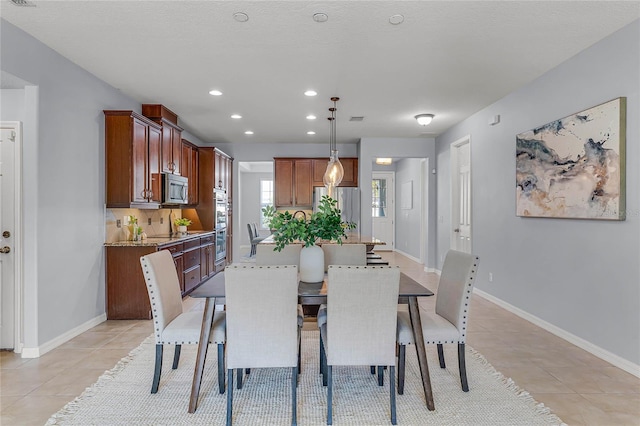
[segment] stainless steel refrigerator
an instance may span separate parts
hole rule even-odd
[[[338,203],[338,207],[341,211],[342,220],[345,222],[352,222],[356,224],[356,228],[351,231],[360,234],[360,193],[359,188],[349,187],[339,187],[334,189],[334,193],[332,198],[336,199]],[[313,206],[313,211],[315,212],[322,196],[328,195],[328,191],[326,187],[314,187]]]

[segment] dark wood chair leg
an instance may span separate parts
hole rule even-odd
[[[378,379],[378,384],[379,386],[383,386],[384,384],[384,370],[383,366],[379,366],[377,367]]]
[[[396,406],[395,383],[395,366],[390,366],[389,369],[390,396],[390,398],[391,421],[392,425],[397,425]]]
[[[174,370],[178,368],[181,350],[181,345],[176,344],[175,346],[173,363],[172,368]]]
[[[250,368],[246,368],[244,371],[246,375],[249,375],[251,371],[251,370]]]
[[[328,365],[326,368],[326,375],[328,384],[327,401],[327,425],[332,425],[332,366]]]
[[[242,389],[243,383],[243,370],[242,368],[238,368],[237,371],[237,389]]]
[[[466,372],[465,351],[465,344],[461,342],[458,346],[458,358],[460,377],[463,392],[467,392],[469,391]]]
[[[372,375],[376,373],[376,369],[375,366],[370,366],[370,372]]]
[[[445,360],[444,356],[443,345],[441,344],[437,344],[437,349],[440,367],[442,368],[446,368]]]
[[[155,366],[154,371],[154,375],[152,384],[151,393],[153,394],[157,393],[161,374],[162,367],[163,345],[161,344],[156,344]]]
[[[227,382],[228,380],[227,401],[227,405],[226,426],[232,426],[232,411],[233,389],[233,369],[228,369],[228,377]]]
[[[297,392],[298,374],[297,367],[292,367],[292,380],[291,384],[292,390],[292,426],[297,426]]]
[[[398,358],[398,394],[402,395],[404,390],[405,372],[406,347],[406,345],[399,345]]]
[[[225,390],[225,376],[224,353],[224,344],[218,344],[218,372],[218,376],[219,394],[223,394]]]

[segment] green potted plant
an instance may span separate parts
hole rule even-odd
[[[323,196],[316,211],[306,220],[295,217],[288,211],[279,212],[272,206],[268,206],[262,209],[267,223],[272,232],[272,237],[275,244],[274,250],[281,251],[287,244],[303,244],[303,249],[300,255],[300,272],[302,281],[313,282],[321,281],[324,274],[324,253],[317,243],[323,241],[341,244],[343,239],[347,237],[346,230],[355,228],[356,224],[352,222],[342,222],[341,213],[337,206],[337,201],[328,196]],[[310,264],[312,271],[307,271]]]
[[[177,230],[179,233],[186,234],[187,230],[187,226],[191,225],[192,221],[186,218],[178,218],[174,220],[174,225],[177,226]]]

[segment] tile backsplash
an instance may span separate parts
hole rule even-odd
[[[125,222],[125,216],[133,215],[138,219],[138,223],[145,234],[149,236],[169,234],[171,230],[170,223],[177,218],[183,217],[180,209],[164,209],[154,210],[132,209],[106,209],[105,214],[105,243],[111,243],[128,239],[128,233]],[[121,225],[118,228],[118,219]]]

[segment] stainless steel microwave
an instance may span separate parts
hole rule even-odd
[[[181,204],[188,204],[188,178],[170,173],[165,173],[163,176],[163,197],[162,204],[172,205]]]

